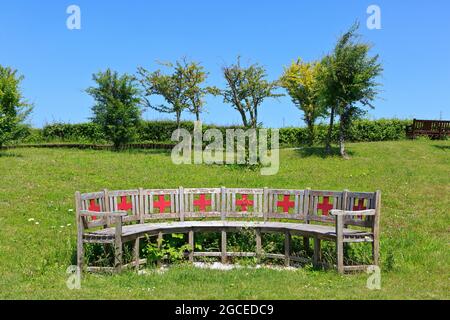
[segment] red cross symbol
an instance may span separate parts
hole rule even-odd
[[[247,211],[247,206],[253,206],[253,200],[247,199],[248,195],[243,193],[240,200],[236,200],[236,204],[241,207],[241,211]]]
[[[290,200],[290,195],[284,195],[284,197],[283,201],[278,201],[277,204],[278,207],[282,207],[284,213],[288,213],[289,212],[289,208],[291,208],[295,206],[295,202],[291,201]]]
[[[97,204],[95,199],[91,199],[90,202],[90,204],[88,210],[91,211],[100,212],[101,209],[99,205]],[[92,220],[96,220],[97,218],[96,216],[92,216]]]
[[[204,212],[206,209],[206,207],[211,205],[211,200],[207,200],[205,197],[205,194],[201,194],[198,199],[193,201],[194,206],[200,207],[199,208],[200,212]]]
[[[170,208],[171,204],[171,202],[169,201],[165,201],[165,195],[159,195],[159,201],[154,202],[153,205],[154,208],[158,208],[159,209],[159,213],[163,213],[165,212],[165,208],[168,207]]]
[[[366,208],[366,206],[364,204],[364,199],[358,199],[358,204],[353,206],[353,211],[358,211],[367,209]],[[363,218],[362,215],[358,215],[357,218],[361,219]]]
[[[323,198],[323,202],[317,205],[317,209],[323,210],[322,211],[322,215],[323,215],[327,216],[330,210],[333,209],[333,204],[329,203],[329,198],[328,196],[324,196]]]
[[[118,205],[118,209],[121,210],[127,211],[133,208],[131,203],[127,203],[127,197],[125,196],[121,196],[121,201]]]
[[[358,204],[353,206],[353,211],[357,211],[364,210],[366,209],[366,205],[365,207],[364,202],[365,199],[358,199]]]

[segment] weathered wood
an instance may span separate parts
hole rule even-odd
[[[285,231],[285,264],[286,266],[290,266],[290,261],[291,253],[290,255],[291,249],[291,235],[289,231]]]
[[[136,238],[133,251],[135,265],[136,269],[139,269],[140,261],[140,238]]]
[[[373,228],[372,226],[373,240],[372,247],[373,261],[374,265],[379,265],[379,261],[380,241],[380,237],[379,232],[380,226],[381,204],[381,191],[377,190],[379,191],[376,191],[376,205],[375,203],[376,210],[375,208],[376,212],[374,219]]]
[[[190,230],[188,234],[189,240],[189,245],[191,249],[189,253],[189,261],[192,262],[194,261],[195,243],[194,235],[194,231],[192,230]]]
[[[221,234],[221,260],[223,264],[226,264],[227,262],[227,235],[226,230],[222,229]]]
[[[339,273],[344,273],[344,265],[343,238],[343,216],[341,215],[336,215],[336,246],[337,264],[337,268]]]
[[[144,217],[145,213],[145,204],[144,206],[145,199],[145,195],[144,190],[143,188],[139,188],[139,220],[142,225],[145,221]]]
[[[129,241],[134,241],[134,254],[131,266],[138,267],[142,261],[139,257],[139,238],[146,236],[158,236],[158,243],[160,248],[163,234],[178,233],[189,233],[189,243],[194,247],[194,232],[222,232],[221,252],[206,254],[222,258],[222,262],[227,263],[227,257],[238,256],[256,256],[259,262],[262,254],[262,233],[285,233],[285,255],[270,254],[269,258],[283,258],[288,266],[292,260],[302,262],[305,258],[291,256],[291,235],[303,236],[305,249],[309,250],[309,238],[314,238],[314,249],[313,262],[315,266],[321,265],[320,241],[336,241],[337,267],[340,273],[351,269],[344,265],[344,243],[371,242],[374,264],[379,264],[379,225],[381,202],[381,193],[355,192],[344,190],[344,192],[311,190],[268,189],[208,188],[185,189],[181,187],[177,189],[148,189],[107,191],[83,194],[75,193],[77,220],[77,264],[83,268],[84,252],[83,243],[114,244],[115,250],[114,270],[119,271],[123,269],[123,244]],[[252,227],[256,232],[256,246],[255,253],[227,252],[226,239],[226,232],[238,232]],[[153,196],[170,195],[170,213],[153,213]],[[199,212],[194,210],[194,194],[208,194],[211,202],[208,206],[211,212]],[[248,209],[242,212],[236,212],[236,194],[248,194],[253,203]],[[331,214],[327,216],[317,214],[318,203],[325,196],[333,197]],[[132,204],[133,216],[128,216],[127,212],[117,210],[120,196],[127,196],[127,201]],[[278,202],[283,201],[285,195],[290,195],[289,201],[293,202],[289,213],[278,212]],[[220,217],[221,221],[184,221],[186,218],[215,218]],[[369,228],[371,230],[347,229],[346,224]],[[202,254],[192,250],[189,255],[189,261]],[[247,220],[231,221],[226,218],[247,218]],[[106,221],[106,228],[86,231],[92,228],[104,226]],[[88,211],[94,203],[98,211]],[[87,220],[94,216],[101,218],[94,221]],[[157,220],[159,221],[145,224],[145,220]],[[121,225],[135,220],[137,224]],[[281,219],[285,222],[278,222],[271,219]],[[171,218],[179,221],[167,222]],[[325,224],[314,224],[314,220]],[[114,228],[109,221],[116,223]],[[306,223],[299,223],[304,219]]]
[[[262,254],[262,239],[261,230],[260,228],[256,228],[255,230],[256,236],[256,255],[258,263],[260,263]]]
[[[162,232],[158,232],[157,243],[157,248],[160,250],[162,246],[163,242],[163,234]],[[160,266],[162,261],[158,260],[156,262],[158,266]]]
[[[226,218],[226,200],[227,202],[226,195],[226,189],[225,187],[221,187],[221,220],[225,220]]]
[[[184,221],[185,217],[184,200],[184,188],[180,186],[179,189],[179,207],[180,217],[180,221]]]
[[[84,226],[80,212],[81,196],[80,192],[77,191],[75,194],[76,213],[77,229],[77,265],[81,271],[82,269],[83,271],[84,261],[84,247],[83,240]]]
[[[115,264],[114,269],[115,267],[116,272],[120,272],[122,269],[123,256],[122,237],[122,216],[118,215],[120,216],[115,217]]]
[[[315,237],[314,238],[314,245],[313,262],[313,266],[317,268],[320,265],[321,261],[321,241],[317,236]]]

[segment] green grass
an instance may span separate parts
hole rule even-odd
[[[105,151],[58,149],[18,149],[0,152],[0,298],[47,299],[110,298],[139,299],[267,299],[325,299],[329,298],[398,299],[450,299],[450,283],[448,270],[450,265],[449,235],[450,173],[450,142],[422,141],[408,141],[349,144],[352,160],[343,160],[338,157],[324,158],[317,151],[281,150],[280,172],[274,176],[262,176],[256,171],[220,166],[172,165],[169,154],[143,151],[117,153]],[[165,274],[138,275],[132,272],[125,272],[119,275],[87,275],[82,282],[82,290],[69,290],[66,286],[66,268],[74,260],[76,237],[73,194],[77,190],[84,192],[107,189],[148,188],[167,188],[181,186],[189,187],[238,187],[315,188],[319,189],[367,191],[382,190],[382,289],[373,291],[366,289],[367,274],[341,276],[334,271],[317,271],[302,269],[297,271],[251,270],[216,271],[195,269],[187,265],[174,266]]]

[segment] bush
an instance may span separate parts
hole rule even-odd
[[[56,123],[54,124],[46,125],[42,131],[42,136],[44,141],[47,142],[61,141],[62,142],[85,142],[94,143],[105,142],[106,139],[99,124],[91,123],[69,124],[61,123]]]
[[[391,141],[405,139],[406,137],[406,126],[413,122],[409,120],[389,119],[372,120],[362,119],[353,122],[349,129],[347,140],[351,142]],[[280,145],[289,146],[299,146],[307,144],[307,139],[308,135],[307,128],[302,127],[298,128],[289,127],[280,129]],[[328,131],[328,125],[324,124],[318,124],[316,128],[315,144],[324,144],[325,142]],[[338,139],[339,122],[333,126],[332,137],[332,141],[336,143]]]
[[[69,124],[59,123],[47,125],[42,129],[36,129],[28,128],[21,142],[33,143],[42,142],[56,142],[99,143],[107,143],[108,141],[104,135],[99,125],[92,123]],[[406,126],[413,122],[409,120],[387,119],[381,119],[379,120],[359,120],[354,122],[350,128],[349,132],[348,141],[353,142],[388,141],[406,139]],[[163,120],[165,121],[142,121],[142,125],[138,128],[138,135],[137,142],[167,143],[171,143],[172,132],[178,128],[175,121]],[[307,128],[299,127],[288,127],[280,129],[280,146],[294,147],[306,145],[308,140],[308,135]],[[324,144],[328,130],[328,125],[324,124],[318,124],[316,128],[315,144],[319,145]],[[240,126],[227,126],[209,125],[203,124],[203,131],[212,128],[217,128],[225,135],[226,129],[232,129],[243,128]],[[192,132],[195,124],[191,121],[181,121],[180,127]],[[333,127],[333,141],[337,142],[339,123]]]

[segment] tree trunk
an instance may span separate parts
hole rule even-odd
[[[339,135],[339,144],[340,154],[344,159],[348,159],[349,158],[345,150],[345,136],[347,127],[347,123],[348,119],[347,120],[347,115],[345,112],[340,116]]]
[[[315,137],[314,130],[314,123],[311,121],[307,121],[308,131],[308,146],[313,146]]]
[[[239,111],[241,115],[244,127],[247,128],[248,126],[248,124],[245,112],[243,110],[239,110]]]
[[[331,145],[332,133],[334,122],[335,107],[332,107],[331,109],[330,116],[330,120],[327,137],[326,140],[325,152],[329,154],[331,153]]]
[[[200,116],[198,111],[195,113],[196,117],[196,121],[199,122],[200,120]]]
[[[179,130],[180,126],[180,123],[181,113],[177,111],[176,114],[176,119],[177,127]]]

